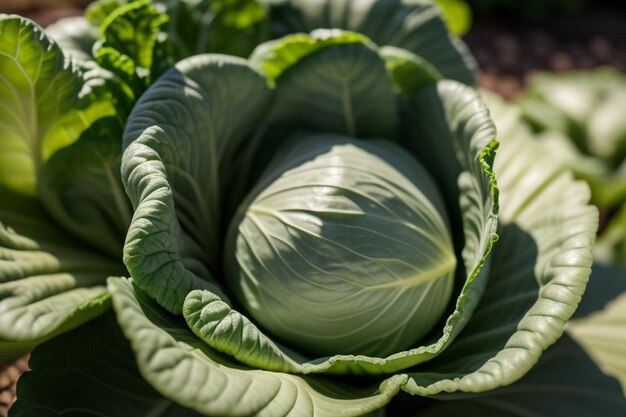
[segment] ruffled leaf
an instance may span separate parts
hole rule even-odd
[[[74,241],[65,233],[57,228],[35,200],[17,195],[3,188],[0,203],[0,363],[13,358],[30,350],[38,344],[54,336],[76,327],[100,314],[109,307],[109,299],[104,284],[106,277],[123,273],[123,266],[116,262],[95,254]]]
[[[523,124],[519,124],[518,113],[492,98],[489,103],[502,138],[502,143],[494,168],[497,174],[500,192],[500,242],[494,249],[489,280],[479,304],[462,332],[445,352],[418,372],[411,373],[409,382],[403,389],[409,393],[421,395],[432,395],[444,392],[485,392],[517,381],[534,366],[544,351],[562,335],[567,320],[572,316],[585,290],[592,263],[591,249],[598,223],[597,208],[588,205],[589,191],[586,184],[574,181],[570,172],[562,165],[556,164],[538,143],[534,142]]]
[[[180,312],[187,293],[194,289],[208,288],[205,280],[211,280],[211,270],[221,258],[221,239],[224,225],[221,202],[229,194],[242,192],[233,188],[233,182],[238,176],[234,160],[244,143],[257,127],[270,99],[270,92],[264,78],[241,59],[217,55],[203,55],[184,60],[162,77],[142,96],[128,121],[124,135],[125,151],[122,163],[122,179],[136,212],[128,232],[124,254],[124,260],[136,283],[172,312]]]
[[[401,375],[393,376],[379,385],[366,389],[358,388],[316,377],[304,377],[289,374],[250,369],[213,350],[198,338],[177,318],[170,315],[126,280],[111,279],[109,286],[118,320],[125,335],[130,341],[143,377],[161,393],[183,405],[208,415],[248,416],[252,415],[277,417],[288,416],[316,417],[359,416],[375,410],[383,406],[395,395],[406,378]]]
[[[626,271],[622,268],[595,263],[588,289],[584,296],[579,310],[575,318],[568,323],[567,332],[589,355],[604,373],[617,379],[620,383],[626,397],[626,358],[624,354],[624,346],[626,346]]]
[[[99,65],[115,74],[132,92],[131,101],[136,100],[143,92],[151,84],[166,70],[173,65],[173,51],[165,36],[164,31],[169,18],[165,12],[155,8],[150,0],[138,0],[115,8],[107,15],[100,27],[100,38],[94,47],[94,56]]]

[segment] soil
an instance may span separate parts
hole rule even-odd
[[[597,5],[591,6],[579,15],[554,17],[541,24],[529,24],[517,21],[484,17],[477,17],[473,27],[464,39],[480,65],[482,72],[479,83],[484,87],[497,92],[507,98],[513,98],[521,92],[532,74],[538,71],[550,71],[557,72],[578,69],[590,69],[605,66],[612,66],[626,73],[626,9]]]
[[[0,417],[7,417],[9,409],[15,400],[16,398],[16,385],[18,380],[22,373],[28,370],[28,363],[30,355],[28,354],[18,359],[14,362],[0,367]]]

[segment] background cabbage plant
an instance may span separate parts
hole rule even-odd
[[[591,185],[593,203],[600,207],[607,223],[595,248],[595,254],[601,261],[618,263],[624,266],[625,252],[624,246],[626,213],[624,206],[626,199],[626,167],[624,163],[626,156],[626,121],[623,116],[623,107],[626,103],[626,76],[609,67],[597,70],[573,71],[561,75],[539,74],[532,79],[530,88],[518,101],[524,118],[549,149],[572,169],[576,176],[587,181]]]
[[[296,0],[263,5],[252,2],[189,2],[99,1],[75,27],[58,23],[48,34],[28,20],[13,16],[0,17],[0,118],[1,198],[0,203],[0,360],[8,360],[34,348],[31,373],[22,378],[13,415],[178,415],[355,416],[378,412],[395,397],[388,411],[426,415],[514,412],[594,415],[599,399],[609,415],[622,415],[626,406],[618,383],[603,374],[569,336],[542,355],[559,338],[583,295],[592,264],[591,249],[597,226],[597,209],[588,205],[589,189],[534,141],[516,112],[496,101],[491,104],[499,134],[479,93],[473,89],[475,63],[459,40],[448,34],[436,8],[422,0]],[[272,325],[277,314],[293,319],[287,329]],[[331,343],[314,342],[316,330]],[[358,329],[350,330],[352,309]],[[306,286],[292,276],[309,277]]]

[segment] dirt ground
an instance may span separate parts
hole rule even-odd
[[[480,82],[483,87],[496,91],[508,98],[514,97],[522,91],[529,77],[536,71],[564,71],[578,69],[588,69],[605,66],[612,66],[626,73],[626,8],[615,9],[599,5],[592,6],[577,16],[561,16],[553,18],[546,22],[533,25],[509,20],[500,20],[492,18],[477,18],[472,28],[464,39],[480,65],[482,71]]]

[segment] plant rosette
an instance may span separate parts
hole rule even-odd
[[[8,86],[2,113],[1,155],[19,154],[0,169],[2,238],[0,341],[6,359],[33,348],[32,372],[21,379],[14,416],[35,415],[41,411],[95,410],[102,415],[356,416],[377,412],[401,392],[411,394],[414,413],[444,413],[455,403],[489,407],[505,397],[513,405],[521,399],[504,386],[525,388],[549,377],[557,385],[568,373],[561,360],[574,356],[581,370],[595,369],[567,338],[546,353],[548,366],[534,367],[546,349],[558,340],[583,295],[591,269],[591,250],[597,226],[597,210],[588,204],[590,190],[562,165],[554,164],[538,144],[522,136],[497,138],[495,126],[473,83],[473,62],[457,39],[449,36],[434,6],[424,1],[292,1],[267,6],[268,42],[259,41],[249,58],[204,53],[181,59],[168,42],[172,28],[158,8],[145,1],[119,5],[101,21],[100,38],[93,46],[94,62],[65,58],[62,50],[41,29],[20,17],[1,18],[0,80]],[[542,406],[592,410],[600,389],[604,406],[621,416],[624,396],[614,380],[597,371],[591,389],[542,397]],[[130,36],[128,20],[152,35]],[[50,383],[63,375],[72,389]],[[100,2],[95,11],[116,2]],[[120,39],[135,39],[131,48]]]

